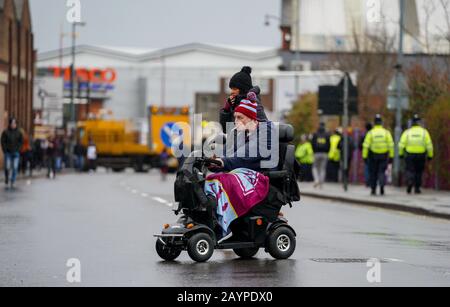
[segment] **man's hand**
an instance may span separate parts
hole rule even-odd
[[[223,160],[219,158],[214,158],[214,160],[220,162],[220,165],[213,163],[211,163],[207,166],[209,170],[217,170],[223,168],[224,166]]]

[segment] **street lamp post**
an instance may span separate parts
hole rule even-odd
[[[75,68],[76,46],[76,26],[84,26],[87,24],[83,22],[73,22],[72,25],[72,47],[71,54],[72,56],[71,75],[70,81],[71,85],[70,106],[70,121],[71,125],[74,125],[76,121],[75,108],[75,85],[74,87],[75,79]]]

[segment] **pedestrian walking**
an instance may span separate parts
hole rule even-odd
[[[87,148],[87,152],[88,168],[90,172],[96,172],[97,168],[97,148],[93,140],[91,139]]]
[[[38,171],[45,167],[44,166],[45,151],[44,148],[45,140],[37,139],[33,142],[33,154],[34,168]]]
[[[413,187],[416,194],[421,194],[422,181],[422,177],[425,167],[426,161],[432,161],[434,153],[432,140],[428,131],[421,126],[421,120],[420,116],[416,114],[412,120],[412,127],[404,132],[399,143],[399,153],[400,157],[405,159],[406,165],[407,194],[411,194]]]
[[[301,135],[301,142],[297,148],[295,154],[297,159],[300,164],[300,174],[299,178],[301,182],[310,182],[314,181],[312,172],[312,168],[314,163],[314,153],[312,145],[310,139],[307,135]]]
[[[377,114],[375,118],[374,128],[366,135],[363,145],[363,158],[369,166],[370,177],[371,195],[376,195],[377,184],[380,186],[380,194],[385,195],[386,172],[387,166],[391,163],[394,156],[394,143],[392,135],[388,130],[383,127],[383,121],[381,115]]]
[[[313,168],[314,184],[314,188],[322,188],[326,177],[326,171],[328,158],[328,154],[330,149],[330,139],[329,135],[326,131],[324,123],[321,123],[317,133],[314,134],[312,141],[312,145],[314,153],[314,163]]]
[[[55,140],[55,167],[57,172],[61,172],[61,171],[63,168],[63,163],[65,152],[65,146],[64,141],[62,137],[57,137]]]
[[[342,138],[342,128],[338,127],[330,138],[330,149],[328,155],[328,162],[327,181],[336,183],[339,182],[339,174],[341,163],[341,150],[340,145]]]
[[[87,154],[86,149],[82,144],[80,140],[78,139],[75,146],[74,147],[75,165],[76,171],[77,169],[80,173],[81,172],[84,170],[84,158],[86,155]]]
[[[56,178],[56,146],[55,137],[51,136],[52,137],[49,137],[46,143],[46,156],[47,174],[47,178],[52,179]]]
[[[26,130],[21,129],[21,130],[23,137],[23,142],[22,147],[20,151],[21,160],[20,167],[21,172],[24,176],[28,172],[29,177],[32,177],[34,165],[33,158],[33,149],[31,145],[31,139],[29,135],[24,131]]]
[[[169,155],[167,149],[168,148],[164,148],[159,157],[160,163],[160,169],[162,181],[166,181],[167,176],[169,167],[168,165],[170,156]]]
[[[359,149],[362,153],[363,149],[363,144],[366,136],[373,128],[373,127],[372,123],[367,123],[365,127],[365,132],[362,136],[359,143]],[[364,178],[366,186],[366,187],[370,187],[370,175],[368,162],[367,164],[365,159],[364,164]]]
[[[9,122],[8,128],[2,133],[1,140],[1,145],[4,156],[5,184],[7,189],[14,189],[14,185],[15,183],[19,165],[20,155],[20,150],[23,144],[23,136],[18,127],[16,119],[12,118]]]

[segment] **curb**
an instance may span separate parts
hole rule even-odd
[[[395,211],[405,212],[417,215],[448,220],[450,220],[450,214],[445,213],[441,213],[421,208],[408,206],[402,203],[390,203],[368,200],[355,199],[343,196],[333,196],[320,194],[309,192],[301,192],[302,197],[303,196],[321,199],[331,200],[354,204],[368,207],[372,207]]]

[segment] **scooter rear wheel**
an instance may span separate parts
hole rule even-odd
[[[158,255],[163,259],[167,261],[173,261],[177,259],[180,255],[182,251],[180,250],[182,249],[171,248],[167,247],[162,241],[161,243],[161,239],[157,239],[156,244],[156,250]]]
[[[269,253],[273,258],[278,259],[287,259],[292,256],[295,250],[296,246],[296,240],[295,235],[292,230],[287,227],[280,227],[271,232],[268,238],[267,244],[267,248]]]

